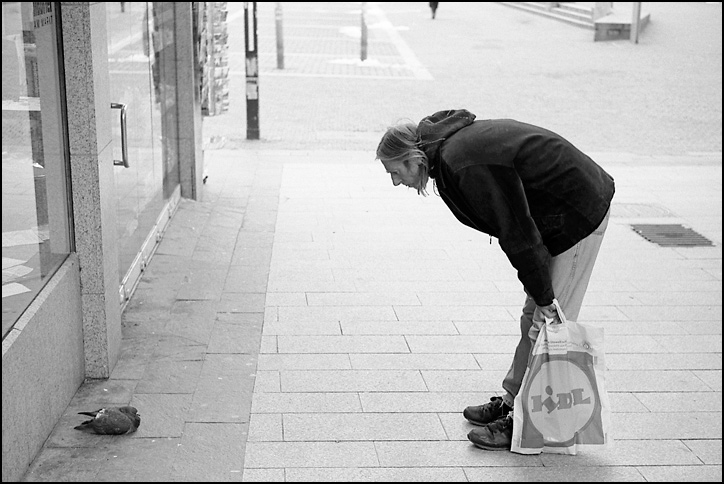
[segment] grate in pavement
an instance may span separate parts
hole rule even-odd
[[[713,246],[712,242],[698,233],[679,224],[632,224],[633,230],[647,240],[662,246],[673,247]]]

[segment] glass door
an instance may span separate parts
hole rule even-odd
[[[119,249],[120,296],[122,301],[128,298],[156,243],[157,222],[178,182],[178,172],[176,168],[176,154],[168,147],[170,138],[164,130],[169,124],[164,117],[169,116],[175,106],[174,82],[169,82],[166,72],[173,64],[168,57],[174,50],[173,2],[107,2],[108,46],[112,118]]]

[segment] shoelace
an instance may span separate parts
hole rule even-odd
[[[501,406],[503,405],[502,400],[497,397],[490,397],[490,403],[484,404],[479,407],[479,411],[483,414],[483,418],[492,419],[499,411]]]
[[[490,398],[491,403],[492,403],[492,408],[491,412],[497,412],[501,410],[501,407],[505,412],[504,408],[511,408],[506,405],[504,399],[499,396],[495,396]],[[491,404],[485,404],[487,405],[491,405]]]
[[[488,429],[492,432],[502,432],[509,428],[511,428],[513,423],[513,411],[510,411],[506,416],[502,417],[488,425]]]

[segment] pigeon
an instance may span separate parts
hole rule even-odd
[[[73,428],[82,431],[104,435],[117,435],[128,434],[136,431],[140,424],[140,415],[135,407],[129,406],[124,406],[120,407],[108,407],[90,412],[79,412],[79,415],[86,415],[94,418],[85,421]]]

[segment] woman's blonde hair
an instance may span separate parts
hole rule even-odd
[[[383,136],[376,150],[376,159],[388,162],[400,162],[409,163],[415,161],[419,161],[420,169],[420,181],[416,188],[419,195],[426,196],[428,195],[426,188],[429,178],[429,166],[427,156],[418,146],[419,141],[417,135],[417,125],[410,122],[403,122],[393,126],[389,127]]]

